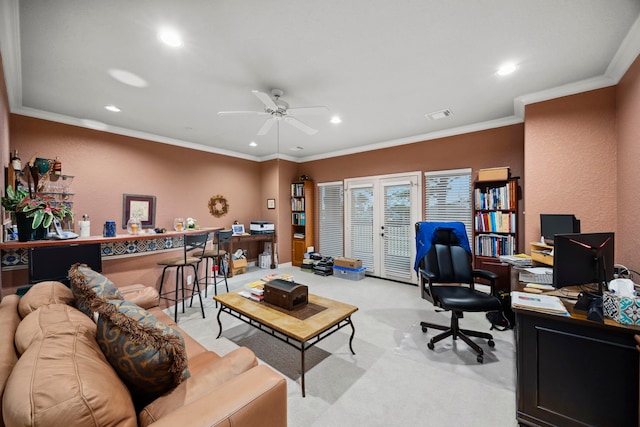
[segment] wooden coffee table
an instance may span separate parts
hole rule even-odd
[[[349,339],[349,350],[355,355],[352,346],[355,330],[350,316],[359,309],[354,306],[312,294],[308,294],[308,304],[295,310],[289,311],[264,302],[257,302],[244,297],[236,292],[232,292],[212,297],[221,304],[217,318],[220,332],[217,338],[222,335],[222,327],[220,316],[223,312],[239,319],[259,329],[292,346],[301,352],[301,380],[302,396],[305,397],[305,351],[323,339],[347,325],[351,326],[352,332]]]

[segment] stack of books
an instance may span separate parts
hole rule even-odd
[[[256,280],[258,281],[251,282],[244,285],[245,289],[239,292],[240,295],[253,300],[258,301],[262,301],[264,298],[264,286],[265,282],[262,280]]]

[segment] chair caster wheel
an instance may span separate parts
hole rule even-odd
[[[425,333],[427,332],[428,328],[426,326],[422,326],[422,332]]]
[[[478,355],[477,358],[477,362],[479,363],[483,363],[483,355]]]
[[[491,348],[495,347],[495,342],[493,340],[489,340],[488,343],[489,347],[493,347]]]
[[[430,350],[434,350],[435,346],[432,342],[429,342],[427,345],[427,346]]]

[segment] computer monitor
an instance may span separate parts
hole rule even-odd
[[[540,219],[541,235],[547,245],[554,245],[554,235],[559,234],[580,233],[580,222],[573,214],[540,214]]]
[[[590,292],[601,296],[603,289],[609,281],[613,280],[614,272],[614,232],[604,232],[602,233],[566,234],[557,234],[555,237],[554,250],[553,283],[556,288],[578,285],[597,284],[599,290]]]
[[[101,251],[101,243],[92,243],[90,244],[77,244],[57,246],[49,246],[33,247],[28,249],[29,273],[29,283],[32,284],[48,280],[59,281],[69,286],[68,271],[73,264],[78,263],[86,264],[88,267],[97,272],[102,272]]]

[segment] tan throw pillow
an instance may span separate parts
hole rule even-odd
[[[106,277],[88,267],[84,264],[75,264],[69,269],[69,274],[71,285],[71,289],[75,298],[75,307],[90,317],[94,317],[92,311],[88,308],[90,301],[96,298],[103,300],[123,300],[124,298],[115,285]]]
[[[18,307],[18,312],[23,319],[30,313],[45,305],[54,304],[61,304],[74,305],[74,297],[72,291],[66,286],[60,282],[54,281],[45,281],[34,285],[21,297]]]
[[[97,301],[90,308],[98,313],[96,340],[106,357],[130,391],[137,407],[141,408],[158,397],[176,387],[181,381],[189,376],[184,340],[179,332],[156,318],[144,309],[130,302],[113,300],[105,301]]]

